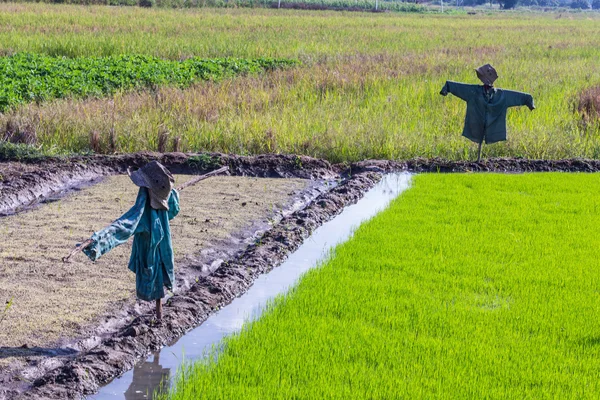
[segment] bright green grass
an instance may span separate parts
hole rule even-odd
[[[412,188],[400,196],[390,208],[359,228],[353,239],[337,248],[335,256],[321,268],[310,271],[287,297],[279,299],[259,321],[251,324],[238,336],[229,339],[217,363],[197,364],[182,383],[181,378],[171,399],[213,398],[234,399],[311,399],[334,398],[388,399],[397,398],[498,399],[597,398],[600,388],[600,280],[598,251],[600,244],[600,175],[550,173],[515,175],[481,174],[415,176]]]

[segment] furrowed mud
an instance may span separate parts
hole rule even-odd
[[[256,244],[250,246],[240,255],[224,262],[211,274],[201,278],[186,292],[174,295],[165,305],[163,320],[158,324],[150,314],[139,317],[112,336],[90,350],[77,356],[33,382],[33,387],[16,398],[42,399],[53,398],[76,398],[96,392],[99,385],[108,381],[128,369],[132,368],[136,361],[177,338],[206,319],[213,311],[230,302],[249,288],[256,277],[276,267],[307,238],[314,229],[340,212],[347,205],[355,202],[381,178],[380,174],[368,172],[356,175],[319,197],[307,207],[281,220],[277,226],[264,234]]]

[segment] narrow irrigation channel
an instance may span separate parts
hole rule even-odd
[[[315,230],[313,234],[279,267],[267,274],[260,276],[246,293],[232,302],[210,317],[200,326],[192,330],[174,343],[149,356],[146,360],[100,389],[99,393],[87,398],[96,400],[117,399],[135,400],[151,398],[154,391],[160,387],[161,382],[169,383],[184,359],[189,361],[201,358],[226,336],[238,332],[244,323],[259,318],[268,301],[285,292],[294,285],[302,274],[321,263],[335,246],[349,239],[356,227],[382,210],[395,198],[409,187],[411,174],[405,173],[393,173],[387,175],[358,202],[346,208],[336,217]]]

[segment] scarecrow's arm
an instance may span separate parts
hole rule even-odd
[[[441,95],[445,96],[450,93],[456,96],[465,101],[468,101],[471,96],[476,93],[476,91],[479,87],[479,85],[466,84],[452,81],[446,81],[440,92]]]
[[[147,189],[140,188],[135,205],[118,219],[110,225],[102,230],[94,233],[91,238],[92,243],[82,250],[94,262],[103,255],[119,245],[124,243],[134,234],[143,214],[148,195]]]
[[[171,220],[178,215],[179,211],[180,211],[179,200],[179,194],[177,190],[173,189],[169,198],[168,203],[169,210],[168,211],[168,219]]]
[[[506,99],[506,103],[507,107],[522,106],[527,106],[531,110],[535,109],[534,101],[532,95],[525,93],[516,91],[504,90],[503,91]]]

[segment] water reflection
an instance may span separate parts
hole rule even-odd
[[[137,364],[133,370],[133,379],[128,389],[124,393],[125,400],[133,400],[152,399],[153,392],[160,386],[161,382],[164,382],[162,390],[168,390],[169,379],[170,375],[170,368],[163,368],[160,363],[160,352],[153,355],[153,359],[151,362],[147,361]]]

